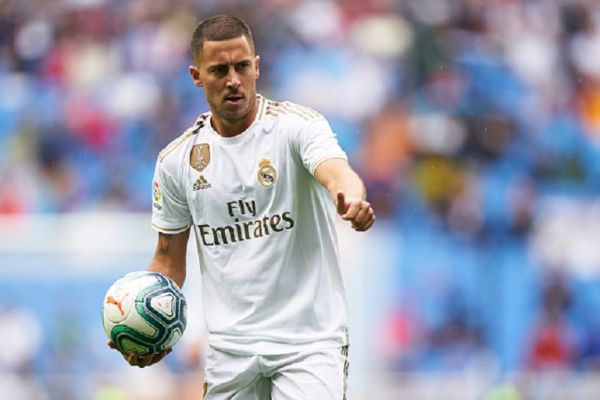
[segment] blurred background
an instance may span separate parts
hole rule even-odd
[[[102,299],[109,285],[124,273],[145,268],[154,250],[156,235],[150,228],[151,179],[157,152],[208,109],[202,94],[188,78],[190,34],[198,19],[221,12],[241,16],[251,25],[261,62],[260,93],[275,100],[289,100],[315,108],[326,115],[355,168],[364,179],[379,220],[368,234],[356,234],[340,223],[340,241],[349,296],[351,338],[350,399],[505,399],[600,399],[600,187],[600,6],[596,1],[558,0],[186,0],[0,0],[0,340],[0,399],[200,400],[205,339],[195,254],[192,250],[185,291],[190,303],[190,324],[183,339],[164,363],[142,370],[131,368],[107,345],[100,318]]]

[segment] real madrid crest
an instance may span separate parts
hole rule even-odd
[[[200,172],[209,164],[211,158],[209,144],[207,143],[198,144],[193,146],[190,155],[190,163],[191,167]]]
[[[276,183],[277,177],[277,172],[269,160],[263,159],[259,164],[259,169],[257,177],[259,182],[263,186],[268,187],[272,187]]]

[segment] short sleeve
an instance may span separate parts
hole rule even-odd
[[[177,233],[185,231],[191,224],[191,215],[185,194],[185,190],[177,183],[171,174],[164,168],[164,164],[157,162],[153,179],[152,196],[152,227],[159,232],[164,233]]]
[[[347,156],[340,146],[335,135],[326,119],[322,117],[311,121],[301,128],[300,132],[296,138],[297,142],[297,149],[304,165],[307,170],[313,175],[316,169],[320,163],[328,159],[335,158],[339,158],[347,160]]]

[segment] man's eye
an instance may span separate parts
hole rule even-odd
[[[218,66],[214,68],[213,67],[213,72],[218,75],[226,75],[228,71],[228,67],[226,66]]]
[[[250,67],[250,63],[246,62],[241,63],[237,64],[237,68],[238,70],[242,70],[246,69]]]

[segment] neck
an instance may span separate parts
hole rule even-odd
[[[251,109],[247,115],[241,119],[237,119],[233,120],[217,116],[214,112],[212,113],[211,124],[214,130],[220,135],[224,137],[233,137],[245,131],[252,123],[255,119],[258,111],[258,102],[255,96]]]

